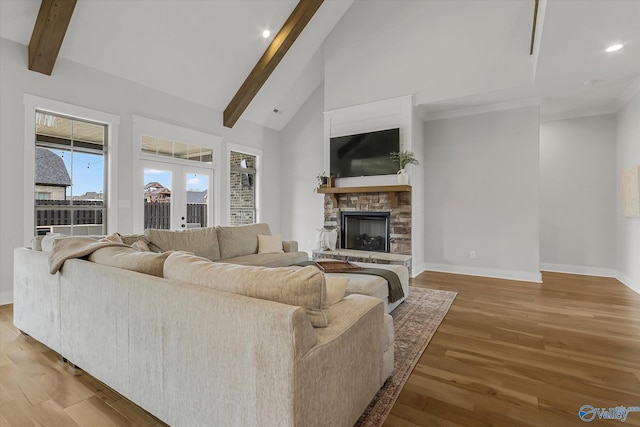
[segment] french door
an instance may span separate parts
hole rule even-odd
[[[213,198],[211,194],[213,169],[171,162],[166,162],[151,160],[141,160],[140,164],[143,175],[143,185],[140,212],[144,212],[143,216],[138,215],[138,220],[143,222],[141,228],[176,229],[207,227],[213,224]]]

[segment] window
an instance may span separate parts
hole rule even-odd
[[[230,214],[229,223],[233,226],[257,223],[256,197],[256,190],[257,156],[234,151],[230,151],[229,155],[230,163]]]
[[[184,143],[179,141],[174,141],[153,136],[147,135],[141,135],[141,149],[142,153],[168,157],[205,163],[209,164],[213,164],[213,151],[212,149]]]
[[[106,156],[107,152],[107,125],[42,111],[36,111],[35,124],[34,188],[35,186],[34,211],[36,233],[59,232],[71,235],[106,234],[105,184],[107,180]]]

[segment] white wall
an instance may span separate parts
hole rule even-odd
[[[324,124],[323,112],[324,106],[324,86],[321,84],[283,130],[282,135],[282,161],[281,209],[282,231],[284,236],[298,241],[299,249],[310,253],[316,246],[315,229],[324,227],[324,195],[315,193],[313,189],[317,187],[316,176],[325,169],[324,162],[323,128]]]
[[[540,125],[540,254],[542,270],[615,277],[616,261],[616,147],[616,121],[615,114],[544,122]]]
[[[621,175],[623,170],[640,165],[640,91],[638,91],[638,79],[635,86],[635,94],[617,114],[617,170],[616,174],[617,204],[617,259],[618,279],[640,294],[640,218],[624,218],[622,211]]]
[[[25,244],[23,233],[24,221],[21,203],[25,192],[32,192],[33,188],[26,188],[22,182],[25,161],[31,161],[23,158],[24,130],[24,112],[23,97],[26,93],[113,114],[120,117],[118,161],[118,199],[133,201],[138,189],[132,188],[134,147],[132,141],[132,114],[220,136],[223,140],[223,157],[226,143],[234,143],[257,148],[263,151],[263,200],[262,219],[270,224],[273,232],[280,232],[280,133],[243,120],[239,121],[232,130],[222,127],[222,113],[72,62],[62,58],[58,59],[52,76],[47,76],[27,70],[27,47],[5,39],[0,39],[0,171],[0,304],[12,302],[12,280],[13,248]],[[126,233],[132,229],[132,209],[118,209],[119,230]],[[221,176],[225,177],[219,201],[225,204],[227,171],[223,170]],[[226,157],[221,163],[226,166]]]
[[[532,107],[425,122],[425,253],[427,268],[431,270],[540,282],[539,258],[539,107]],[[475,251],[477,259],[470,259],[470,251]]]
[[[512,87],[530,83],[533,75],[533,63],[528,55],[522,55],[523,46],[528,46],[530,35],[521,29],[530,27],[534,4],[517,1],[488,0],[464,3],[464,14],[475,18],[464,20],[465,28],[454,25],[446,18],[460,14],[460,3],[453,1],[355,1],[325,41],[325,109],[329,110],[412,94],[415,105],[438,100],[453,98]],[[491,32],[486,29],[487,21],[492,22]]]

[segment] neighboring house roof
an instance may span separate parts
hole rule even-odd
[[[44,148],[36,147],[35,158],[35,181],[36,185],[64,186],[66,187],[71,185],[71,180],[65,165],[63,159],[48,149]]]
[[[207,200],[207,190],[203,190],[205,191],[187,191],[187,203],[190,204],[206,204]]]
[[[145,190],[156,189],[163,189],[166,187],[163,187],[160,183],[156,182],[148,182],[144,187]]]

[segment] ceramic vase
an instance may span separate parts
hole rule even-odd
[[[397,173],[398,183],[401,185],[408,185],[409,181],[409,177],[405,170],[406,169],[400,169]]]

